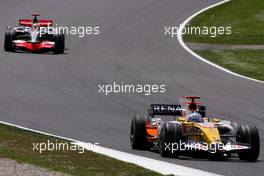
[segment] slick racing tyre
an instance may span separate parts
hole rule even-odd
[[[146,136],[146,119],[145,117],[136,115],[132,120],[130,131],[130,140],[132,149],[146,149],[148,142]]]
[[[15,38],[16,34],[14,30],[8,29],[7,29],[5,33],[5,37],[4,46],[5,51],[10,51],[8,52],[13,51],[14,51],[14,48],[13,41]]]
[[[181,133],[181,128],[180,124],[167,122],[162,127],[159,139],[159,151],[161,156],[164,157],[174,158],[179,156],[180,150],[180,142],[182,134]]]
[[[56,33],[58,34],[54,34],[53,36],[55,44],[54,49],[54,54],[62,54],[64,53],[65,45],[65,35],[62,33]]]
[[[240,143],[243,143],[248,144],[252,147],[248,150],[244,151],[239,151],[238,154],[240,160],[252,161],[256,161],[258,158],[260,150],[259,134],[257,128],[254,126],[243,125],[239,127],[236,136],[236,141]]]

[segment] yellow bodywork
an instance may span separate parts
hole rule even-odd
[[[181,123],[183,127],[182,129],[183,131],[182,132],[186,140],[187,139],[193,141],[201,142],[201,141],[208,144],[217,144],[221,143],[221,141],[218,129],[216,129],[218,128],[211,125],[213,124],[218,122],[218,119],[213,119],[211,123],[207,123],[210,125],[211,124],[210,128],[209,126],[207,127],[195,122],[189,122],[183,117],[179,117],[175,120]],[[156,142],[158,139],[158,131],[157,126],[153,126],[151,127],[149,123],[146,124],[147,140],[150,142]],[[209,120],[208,118],[204,118],[204,122],[209,122]]]
[[[208,125],[203,125],[199,123],[193,122],[187,122],[187,121],[184,117],[180,117],[176,119],[176,120],[182,124],[183,128],[183,135],[188,139],[194,141],[200,142],[202,141],[208,144],[217,144],[221,143],[221,140],[219,132],[217,128],[218,127],[213,126],[212,123],[210,123],[208,122]],[[209,118],[204,118],[205,121],[208,121],[208,119]]]

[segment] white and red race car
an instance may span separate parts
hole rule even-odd
[[[39,14],[35,13],[31,15],[34,16],[33,20],[29,19],[20,19],[19,22],[19,26],[15,27],[12,28],[8,27],[5,32],[5,36],[4,47],[5,51],[12,52],[16,50],[21,50],[35,52],[48,52],[52,51],[55,54],[60,54],[64,53],[65,45],[65,38],[64,34],[59,31],[50,30],[52,26],[53,22],[52,20],[48,20],[38,19]]]

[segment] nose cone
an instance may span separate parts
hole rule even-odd
[[[33,29],[30,33],[31,38],[30,42],[32,43],[36,43],[38,38],[39,32],[38,31]]]
[[[221,141],[218,129],[215,127],[206,127],[208,128],[203,128],[201,129],[204,135],[202,136],[204,136],[204,140],[208,143],[210,144],[212,143],[216,143],[221,142]]]

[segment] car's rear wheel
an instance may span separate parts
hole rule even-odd
[[[171,158],[178,157],[180,153],[180,141],[182,137],[180,124],[167,122],[162,127],[159,139],[159,151],[161,156],[164,157],[169,157]]]
[[[62,33],[56,33],[58,34],[54,34],[53,36],[55,44],[54,49],[54,54],[62,54],[64,53],[65,45],[65,35]]]
[[[147,147],[148,143],[146,135],[146,119],[145,117],[136,115],[132,120],[130,131],[130,140],[132,149],[145,149]]]
[[[13,41],[15,38],[16,34],[14,30],[8,29],[7,29],[5,33],[5,37],[4,46],[5,51],[10,51],[8,52],[14,51],[14,46]]]
[[[254,126],[243,125],[239,127],[237,131],[236,140],[237,142],[242,143],[248,144],[252,147],[249,150],[241,151],[238,152],[238,157],[239,155],[240,160],[252,161],[256,161],[258,158],[260,150],[259,134],[257,128]]]

